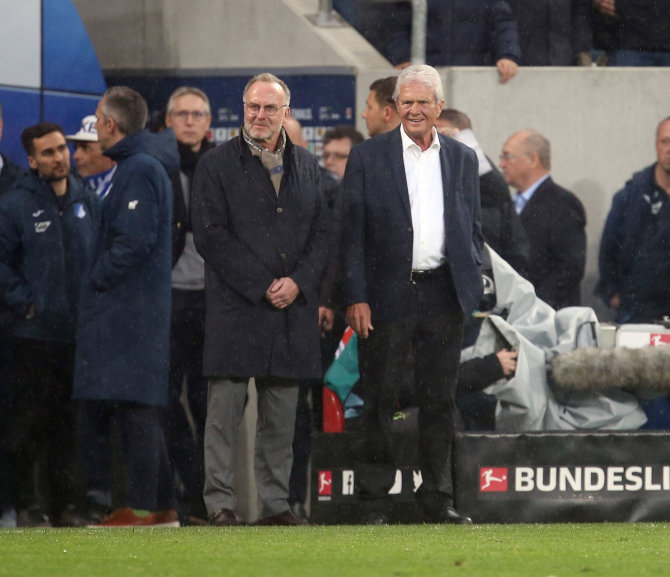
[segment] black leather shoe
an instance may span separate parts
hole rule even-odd
[[[464,525],[473,525],[471,518],[460,514],[451,506],[444,506],[437,511],[432,513],[425,512],[425,523],[442,523]]]
[[[256,524],[258,526],[301,526],[310,525],[306,519],[296,516],[292,511],[288,510],[285,512],[258,520]]]
[[[290,504],[290,508],[293,514],[298,517],[308,520],[309,517],[303,504],[299,502]]]
[[[390,521],[388,515],[382,512],[374,511],[367,514],[365,520],[365,524],[370,525],[375,525],[379,526],[384,525],[389,525]]]
[[[223,527],[228,526],[239,526],[240,524],[235,515],[234,511],[228,509],[214,510],[209,516],[208,520],[210,525],[215,526]]]
[[[74,505],[68,505],[63,511],[52,520],[52,527],[87,527],[90,523],[88,519],[79,513]]]

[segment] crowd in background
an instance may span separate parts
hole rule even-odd
[[[26,128],[21,138],[31,167],[27,173],[4,155],[0,156],[0,392],[4,400],[0,417],[0,508],[3,526],[151,525],[170,526],[187,523],[236,524],[230,456],[237,441],[223,423],[241,419],[249,376],[263,392],[259,412],[276,402],[294,406],[275,423],[293,446],[277,463],[256,463],[266,481],[260,524],[300,525],[305,518],[310,433],[320,426],[321,377],[330,364],[345,326],[341,271],[342,230],[348,226],[343,186],[350,154],[365,138],[351,126],[338,126],[325,133],[321,168],[305,150],[299,123],[283,113],[291,97],[287,86],[269,93],[254,93],[253,83],[245,89],[245,129],[239,139],[244,151],[218,147],[219,163],[241,163],[240,174],[246,174],[244,155],[257,162],[268,196],[280,198],[284,166],[297,161],[300,181],[319,188],[324,207],[304,206],[301,215],[315,213],[301,243],[328,256],[298,283],[304,293],[318,275],[314,331],[321,335],[297,374],[291,346],[268,359],[252,349],[235,356],[240,337],[260,344],[277,326],[278,315],[255,311],[215,327],[212,301],[222,305],[215,317],[231,316],[237,294],[253,295],[257,289],[241,279],[233,292],[221,288],[216,300],[206,298],[205,266],[235,271],[235,259],[251,268],[238,245],[231,265],[219,253],[228,241],[211,235],[215,215],[245,223],[256,223],[257,213],[227,213],[213,202],[218,187],[244,189],[241,178],[218,173],[214,154],[198,177],[205,204],[195,211],[191,193],[198,163],[214,146],[206,139],[212,116],[207,94],[192,86],[175,90],[160,118],[169,130],[157,135],[146,132],[147,106],[137,92],[111,89],[74,135],[49,122]],[[429,65],[497,66],[503,83],[512,79],[519,66],[581,65],[670,66],[670,13],[658,1],[594,0],[551,1],[497,0],[439,2],[428,0],[427,61]],[[483,239],[532,285],[538,297],[556,309],[579,305],[586,255],[586,215],[579,198],[552,181],[550,139],[530,129],[510,134],[496,163],[480,148],[467,113],[449,108],[436,117],[436,131],[467,146],[477,155]],[[635,175],[616,196],[601,239],[599,294],[622,322],[653,322],[670,312],[670,290],[666,272],[670,184],[670,119],[657,126],[657,161]],[[379,4],[342,0],[333,4],[396,68],[407,68],[410,60],[411,4]],[[400,123],[395,76],[373,82],[363,114],[370,138],[398,130]],[[490,383],[513,376],[518,353],[507,348],[459,370],[459,395],[479,394]],[[261,297],[282,314],[303,297],[279,272]],[[285,246],[278,271],[286,270],[304,222],[295,220],[272,238]],[[470,426],[495,429],[495,400],[480,399]],[[259,119],[281,119],[271,139],[253,125]],[[235,376],[236,393],[209,381],[204,375]],[[284,394],[279,378],[299,379],[294,396]],[[264,374],[259,362],[278,363],[284,354],[287,365]],[[205,322],[226,346],[205,343]],[[245,364],[222,366],[224,355],[245,359]],[[239,246],[262,245],[267,239],[249,237]],[[236,414],[220,413],[212,405],[236,407]],[[34,245],[33,233],[50,239],[44,246]],[[292,330],[312,335],[300,319]],[[116,468],[125,470],[125,485],[114,478]],[[209,272],[209,287],[221,280],[217,272]],[[259,440],[270,448],[280,437]],[[274,76],[255,81],[275,85]],[[273,219],[284,207],[273,204]],[[270,104],[255,105],[253,95]]]

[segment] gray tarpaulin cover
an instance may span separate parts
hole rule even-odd
[[[518,351],[517,369],[514,378],[499,380],[484,390],[498,400],[496,411],[496,431],[506,432],[566,430],[610,430],[637,429],[646,422],[646,417],[633,395],[614,388],[597,391],[565,391],[553,386],[547,371],[550,361],[557,355],[579,348],[597,346],[599,329],[595,312],[589,307],[569,307],[556,311],[536,296],[532,284],[521,276],[490,248],[486,246],[494,281],[496,305],[483,324],[475,344],[462,352],[461,360],[484,356],[506,347],[512,347]]]

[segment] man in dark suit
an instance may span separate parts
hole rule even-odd
[[[433,125],[445,103],[440,75],[430,65],[410,66],[400,74],[394,96],[401,118],[401,127],[373,138],[352,149],[343,182],[345,201],[343,242],[344,292],[348,323],[359,336],[359,364],[365,401],[364,440],[358,455],[357,485],[368,523],[381,524],[389,521],[388,492],[393,483],[395,470],[390,428],[408,355],[413,356],[415,384],[419,406],[420,462],[423,483],[415,495],[427,522],[472,523],[454,510],[451,471],[451,450],[454,428],[454,400],[464,318],[477,306],[482,293],[480,212],[477,161],[473,150],[438,134]]]
[[[249,378],[254,376],[258,395],[258,416],[255,461],[260,513],[259,525],[298,525],[307,523],[290,512],[288,500],[293,438],[299,384],[306,379],[321,378],[318,314],[320,281],[327,258],[327,214],[320,189],[320,171],[317,158],[303,148],[293,146],[282,125],[289,112],[290,92],[285,83],[272,74],[264,73],[251,78],[244,91],[244,123],[240,135],[205,154],[198,163],[192,190],[192,221],[195,246],[204,259],[206,305],[204,359],[204,373],[210,380],[204,443],[205,461],[204,499],[212,525],[220,526],[236,525],[234,479],[234,454],[246,400]]]
[[[527,278],[533,283],[537,296],[556,309],[581,305],[580,284],[584,273],[586,253],[586,216],[582,203],[574,194],[554,183],[550,176],[551,161],[549,141],[536,131],[524,130],[513,134],[506,142],[500,157],[500,166],[508,184],[518,190],[514,198],[517,212],[520,216],[530,242],[530,257]]]

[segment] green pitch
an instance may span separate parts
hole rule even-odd
[[[0,530],[0,576],[23,577],[206,577],[213,576],[324,577],[411,576],[536,577],[618,577],[670,575],[670,524],[636,524],[477,525],[465,527],[426,525],[375,527],[344,526],[283,528],[258,528],[104,529]]]

